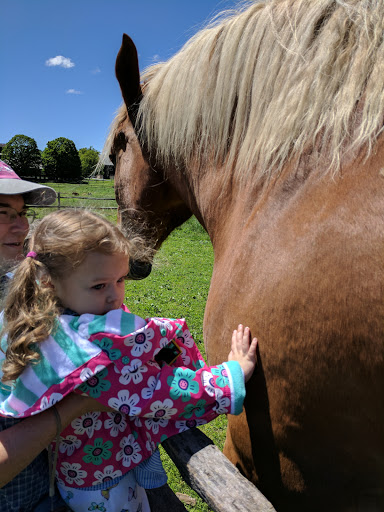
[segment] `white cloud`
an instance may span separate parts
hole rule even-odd
[[[66,92],[66,94],[73,94],[78,95],[83,94],[82,91],[77,90],[73,89],[68,89]]]
[[[70,58],[67,58],[63,56],[60,55],[46,60],[45,65],[50,67],[53,66],[59,66],[65,68],[71,68],[75,66],[75,65]]]
[[[92,74],[96,74],[101,73],[101,69],[98,67],[97,67],[91,71]]]

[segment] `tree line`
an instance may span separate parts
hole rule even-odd
[[[48,142],[44,150],[40,152],[34,139],[25,135],[19,134],[11,138],[4,146],[1,153],[1,159],[10,165],[21,178],[44,177],[51,181],[78,182],[85,178],[89,177],[94,170],[99,160],[99,152],[92,147],[77,150],[73,141],[64,137],[60,137]]]

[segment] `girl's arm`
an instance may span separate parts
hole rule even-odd
[[[55,437],[57,428],[55,413],[51,407],[44,412],[28,418],[7,429],[0,432],[0,488],[9,482],[16,476],[44,450]],[[92,398],[82,396],[72,393],[55,405],[60,417],[63,429],[75,418],[87,412],[105,410],[109,410]]]
[[[244,384],[251,376],[256,364],[256,351],[257,341],[255,337],[251,342],[249,329],[239,325],[238,329],[233,332],[231,350],[227,362],[220,365],[209,367],[205,366],[195,370],[190,367],[163,365],[161,369],[156,365],[149,363],[138,368],[134,372],[118,373],[109,368],[98,374],[97,400],[117,411],[122,412],[131,417],[139,416],[148,418],[153,417],[157,418],[178,420],[183,417],[188,418],[196,414],[200,418],[210,421],[218,414],[224,413],[237,414],[241,413],[245,394],[245,388]],[[76,391],[92,394],[96,391],[95,381],[91,385],[85,381]],[[195,413],[195,404],[199,410]],[[218,399],[221,405],[218,409]],[[104,378],[110,382],[103,382]],[[159,414],[166,415],[159,418]]]

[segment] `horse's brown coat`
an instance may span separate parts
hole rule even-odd
[[[116,158],[116,191],[124,226],[128,228],[137,219],[146,221],[156,232],[156,242],[151,229],[152,244],[158,248],[172,229],[194,213],[211,237],[215,256],[214,268],[204,321],[204,334],[209,364],[226,360],[231,331],[241,322],[249,326],[259,340],[259,367],[248,384],[244,413],[238,417],[230,417],[225,452],[246,476],[255,482],[279,511],[378,511],[384,509],[384,309],[383,294],[384,272],[384,145],[382,136],[367,161],[360,155],[342,162],[339,174],[332,178],[309,156],[285,166],[279,174],[254,185],[227,178],[219,169],[202,169],[199,180],[193,179],[188,169],[151,168],[141,149],[130,120],[126,118],[120,125],[113,152]],[[132,43],[125,37],[118,59],[118,69],[124,69],[124,46]],[[128,97],[127,81],[118,74],[124,97]]]

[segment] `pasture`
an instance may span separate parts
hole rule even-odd
[[[132,312],[143,317],[150,316],[185,317],[191,332],[201,352],[205,355],[203,343],[203,317],[213,266],[213,252],[209,238],[196,219],[192,218],[180,228],[174,231],[163,245],[155,258],[154,267],[150,276],[142,281],[126,281],[125,303]],[[85,207],[93,210],[100,206],[117,206],[113,201],[92,201],[92,198],[109,198],[114,197],[113,180],[90,181],[88,185],[79,184],[48,183],[63,196],[72,196],[72,199],[63,199],[61,203],[63,207]],[[162,457],[169,479],[169,484],[174,492],[186,494],[196,499],[196,506],[184,504],[190,512],[206,512],[210,510],[206,504],[183,482],[177,470],[163,449]],[[226,425],[226,417],[222,416],[200,429],[222,450],[225,437]],[[96,210],[115,223],[117,216],[117,210]],[[40,208],[35,210],[39,219],[55,208]],[[90,197],[86,201],[77,197]]]

